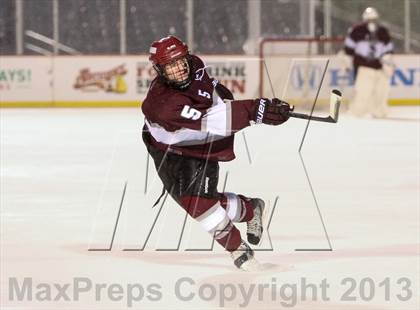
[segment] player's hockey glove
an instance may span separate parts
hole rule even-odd
[[[289,112],[293,111],[293,107],[291,107],[288,103],[277,98],[270,100],[266,98],[256,98],[256,104],[255,123],[263,123],[271,125],[279,125],[283,123],[289,119]]]

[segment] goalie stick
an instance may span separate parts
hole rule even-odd
[[[339,111],[342,95],[340,91],[336,89],[335,89],[331,91],[330,100],[330,112],[329,116],[325,117],[316,116],[298,113],[293,112],[289,112],[289,117],[304,119],[306,119],[323,122],[334,123],[338,123]]]

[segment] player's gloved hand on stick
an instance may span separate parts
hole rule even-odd
[[[270,100],[266,98],[257,98],[256,101],[256,108],[255,119],[254,119],[256,123],[263,123],[271,125],[279,125],[283,123],[289,119],[289,112],[293,111],[293,107],[291,107],[288,103],[277,98]]]

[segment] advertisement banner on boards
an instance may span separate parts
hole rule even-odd
[[[53,64],[51,58],[38,56],[16,57],[2,57],[0,64],[0,94],[1,102],[12,102],[21,101],[32,102],[51,101],[52,97],[53,79]]]
[[[260,63],[259,59],[255,57],[233,56],[224,57],[218,56],[203,56],[203,58],[208,74],[216,79],[232,91],[235,99],[245,99],[254,98],[258,95],[259,74],[258,74]]]
[[[32,56],[3,56],[0,65],[0,84],[1,106],[139,106],[146,95],[149,87],[156,74],[146,55],[138,56],[62,56],[54,57]],[[266,60],[265,66],[257,57],[239,56],[204,55],[205,68],[200,68],[194,73],[199,75],[204,69],[212,76],[231,90],[236,99],[256,98],[260,96],[269,97],[275,96],[292,101],[298,98],[314,98],[322,76],[326,61],[330,59],[319,98],[327,98],[330,90],[334,88],[341,89],[347,102],[353,96],[353,75],[343,69],[337,57],[322,57],[309,59],[288,57],[279,57]],[[420,55],[394,55],[396,69],[390,80],[390,102],[395,104],[411,102],[417,105],[420,100]]]
[[[136,74],[135,65],[135,58],[130,57],[102,56],[87,56],[85,57],[73,57],[74,61],[70,61],[72,57],[55,57],[55,73],[54,78],[55,82],[54,95],[55,100],[61,102],[71,101],[88,102],[113,102],[136,101],[136,89],[135,78]]]

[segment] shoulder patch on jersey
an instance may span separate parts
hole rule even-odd
[[[197,80],[201,81],[203,77],[206,72],[205,69],[209,67],[210,66],[205,66],[201,68],[200,68],[195,71],[195,80]]]

